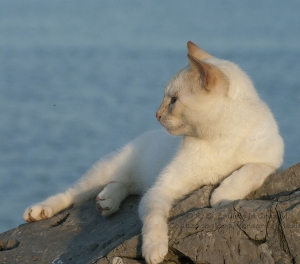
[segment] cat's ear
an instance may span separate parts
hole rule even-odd
[[[212,57],[211,55],[202,49],[197,46],[197,45],[190,41],[187,42],[188,54],[191,56],[201,61]]]
[[[194,73],[195,74],[196,74],[200,82],[202,88],[208,91],[210,86],[210,73],[209,75],[210,69],[210,65],[197,59],[189,54],[187,55],[188,57],[190,66]]]
[[[210,91],[215,90],[222,91],[227,93],[229,87],[229,83],[228,79],[222,71],[215,66],[211,64],[197,59],[189,54],[188,53],[188,57],[193,74],[195,74],[198,78],[196,79],[200,80],[201,88],[205,89],[206,91]]]
[[[196,69],[200,76],[201,83],[203,88],[207,90],[208,90],[209,86],[209,73],[211,66],[203,61],[204,60],[212,57],[212,56],[203,50],[198,47],[197,45],[190,41],[187,42],[188,53],[188,57],[191,68]]]

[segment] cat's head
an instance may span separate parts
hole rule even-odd
[[[171,135],[185,135],[199,137],[206,133],[210,126],[215,125],[228,98],[228,93],[230,84],[229,79],[225,74],[218,66],[217,59],[198,47],[193,42],[187,42],[189,65],[180,71],[169,83],[165,88],[164,97],[161,105],[156,114],[157,119],[167,130]]]

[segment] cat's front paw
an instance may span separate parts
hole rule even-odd
[[[225,206],[229,204],[235,200],[238,199],[235,194],[235,191],[225,187],[221,185],[212,193],[210,201],[211,207],[215,208],[217,207],[221,207]]]
[[[28,222],[33,222],[38,221],[52,217],[54,215],[54,211],[52,207],[46,205],[36,204],[26,209],[23,215],[24,220]]]
[[[142,252],[143,256],[148,264],[155,264],[159,263],[163,261],[168,252],[168,238],[159,238],[154,241],[150,241],[148,242],[145,238],[143,242]]]
[[[119,207],[122,201],[127,195],[128,193],[126,189],[123,185],[123,184],[116,182],[111,182],[99,193],[96,199],[96,206],[99,212],[104,216],[108,216],[114,213],[119,210]]]

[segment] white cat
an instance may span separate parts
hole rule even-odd
[[[97,163],[82,179],[64,192],[60,193],[26,209],[23,218],[29,222],[47,219],[62,210],[97,196],[96,200],[98,209],[106,216],[118,211],[121,201],[128,195],[145,193],[140,204],[139,211],[143,224],[143,255],[148,263],[160,263],[168,252],[168,212],[176,200],[204,185],[221,183],[211,196],[211,203],[213,207],[226,205],[234,200],[243,198],[262,184],[266,178],[282,164],[284,146],[275,121],[268,107],[259,98],[249,77],[233,63],[215,58],[199,48],[193,42],[188,42],[188,53],[189,65],[178,73],[165,88],[164,98],[156,116],[159,121],[171,135],[184,137],[173,137],[161,130],[148,132],[131,142],[122,149]]]

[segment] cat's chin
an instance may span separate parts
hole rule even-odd
[[[184,126],[183,124],[179,126],[174,128],[175,127],[170,128],[166,128],[166,129],[168,132],[170,134],[174,136],[179,136],[185,134],[184,131]]]

